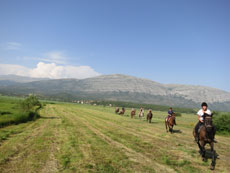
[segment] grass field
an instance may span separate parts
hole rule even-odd
[[[210,160],[207,162],[202,162],[198,152],[197,145],[193,142],[192,129],[197,120],[197,116],[190,114],[182,114],[182,117],[177,118],[177,125],[174,129],[178,132],[173,134],[166,133],[164,123],[165,112],[154,112],[153,124],[149,124],[143,119],[132,119],[127,116],[121,116],[114,114],[114,108],[109,107],[71,104],[63,104],[47,104],[40,112],[41,118],[35,121],[0,128],[0,165],[0,172],[80,172],[162,172],[212,172],[209,170]],[[214,146],[219,156],[217,160],[215,172],[230,172],[230,137],[221,136],[217,136],[218,143]],[[131,110],[127,110],[127,115]]]

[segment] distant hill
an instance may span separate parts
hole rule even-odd
[[[5,86],[0,83],[0,93],[11,95],[23,95],[31,93],[35,93],[41,97],[62,100],[69,101],[83,99],[102,100],[125,101],[140,103],[175,106],[179,107],[198,108],[201,102],[205,101],[209,103],[210,107],[215,110],[230,111],[230,93],[222,90],[203,86],[186,85],[168,84],[162,84],[147,79],[137,78],[136,77],[118,74],[112,75],[104,75],[96,77],[78,80],[79,79],[58,79],[54,80],[48,79],[39,79],[37,82],[36,79],[27,79],[29,82],[20,83],[13,79],[13,84]],[[8,81],[11,81],[11,79],[4,78]],[[18,78],[15,75],[14,78]]]
[[[4,83],[3,81],[5,81],[7,84],[7,80],[9,84],[12,84],[13,82],[16,83],[24,83],[36,81],[46,80],[50,80],[47,78],[34,78],[22,76],[14,75],[0,75],[0,85]]]

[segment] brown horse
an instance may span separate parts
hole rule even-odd
[[[125,111],[125,110],[124,106],[121,111],[120,110],[119,115],[124,115]]]
[[[117,115],[119,112],[119,107],[116,107],[115,112]]]
[[[165,118],[165,122],[166,132],[168,132],[168,127],[169,129],[169,130],[172,134],[173,132],[173,126],[176,125],[176,120],[175,115],[176,117],[175,113],[172,113],[171,118],[170,116],[168,120],[168,117]]]
[[[136,110],[134,109],[132,109],[131,112],[131,118],[133,118],[136,114]]]
[[[205,153],[206,155],[205,145],[208,144],[210,145],[212,154],[212,160],[210,169],[213,170],[215,169],[216,154],[214,148],[214,141],[213,143],[214,135],[212,121],[212,115],[210,116],[205,116],[204,121],[204,125],[202,125],[199,129],[199,135],[197,143],[200,150],[200,154],[201,154],[203,162],[204,161],[206,161]],[[196,138],[196,135],[195,130],[194,128],[193,133],[194,138]]]
[[[147,115],[147,120],[150,124],[153,116],[152,111],[151,109],[150,109]]]

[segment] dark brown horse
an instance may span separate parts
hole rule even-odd
[[[125,111],[125,108],[123,106],[122,109],[119,113],[119,115],[124,115]]]
[[[206,152],[205,147],[206,144],[209,144],[211,148],[212,158],[211,166],[210,169],[213,170],[215,169],[216,154],[214,148],[214,143],[213,138],[214,140],[214,135],[212,121],[212,115],[210,116],[205,116],[204,121],[204,125],[202,125],[199,129],[199,135],[197,143],[200,150],[200,153],[202,157],[203,162],[204,161],[206,161],[206,155],[205,157]],[[193,133],[194,138],[196,138],[196,135],[195,130],[194,128]]]
[[[169,117],[165,118],[165,122],[166,132],[168,132],[168,127],[169,129],[169,130],[172,134],[173,132],[173,126],[176,125],[176,120],[175,115],[176,117],[175,113],[172,113],[171,117],[167,118]]]
[[[150,124],[153,116],[152,111],[151,109],[150,109],[147,115],[147,120]]]
[[[116,107],[115,112],[117,115],[119,112],[119,107]]]
[[[136,114],[136,110],[134,109],[132,109],[131,112],[131,118],[133,118]]]

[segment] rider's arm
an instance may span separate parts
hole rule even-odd
[[[199,114],[198,116],[198,120],[201,122],[203,122],[202,118]]]
[[[202,110],[200,110],[200,112],[199,110],[197,114],[198,116],[198,120],[203,123],[203,117],[201,116],[202,114]]]

